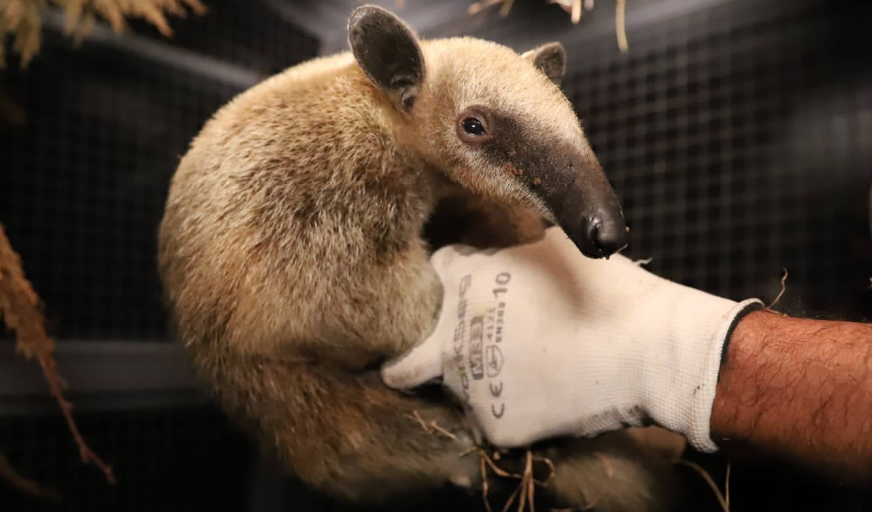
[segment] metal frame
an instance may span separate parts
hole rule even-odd
[[[68,384],[67,396],[80,409],[138,409],[146,407],[187,406],[207,403],[207,398],[199,390],[195,379],[179,346],[169,342],[94,341],[62,340],[57,343],[55,354],[59,372]],[[0,342],[0,416],[9,415],[43,413],[56,413],[57,406],[51,396],[38,364],[16,353],[13,342]]]
[[[165,42],[152,40],[136,34],[128,33],[121,36],[115,33],[105,24],[98,22],[84,39],[88,44],[102,46],[123,52],[125,56],[136,56],[152,62],[157,62],[172,69],[195,74],[209,81],[229,85],[244,90],[268,77],[255,71],[177,47]],[[44,27],[55,34],[63,34],[65,23],[63,14],[54,10],[48,10],[42,16]]]

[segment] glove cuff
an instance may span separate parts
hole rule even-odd
[[[710,420],[725,344],[739,319],[747,312],[762,305],[757,299],[736,302],[682,287],[678,292],[668,314],[663,311],[664,317],[673,319],[664,325],[663,337],[654,353],[650,353],[643,383],[642,402],[651,419],[661,426],[684,435],[693,447],[702,452],[716,452],[717,448],[710,435]]]
[[[763,308],[762,302],[756,299],[749,299],[737,304],[725,315],[724,322],[714,335],[699,386],[694,393],[689,425],[686,434],[689,442],[699,451],[710,453],[718,450],[717,445],[711,440],[711,415],[721,366],[724,359],[729,338],[739,321],[748,313]]]

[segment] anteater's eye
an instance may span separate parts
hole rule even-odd
[[[471,135],[477,136],[481,136],[485,134],[485,129],[483,125],[479,119],[472,117],[466,117],[462,122],[462,126],[465,132]]]
[[[482,106],[471,106],[466,108],[457,115],[455,127],[458,138],[464,143],[474,147],[480,146],[488,142],[494,135],[496,131],[492,129],[491,118],[486,108]]]

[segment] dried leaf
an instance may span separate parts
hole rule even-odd
[[[157,28],[160,33],[165,37],[171,37],[173,33],[162,11],[158,7],[144,3],[141,5],[142,11],[141,15],[150,23]]]
[[[120,5],[122,3],[115,0],[91,0],[94,10],[109,21],[110,25],[115,32],[119,33],[123,31],[125,26],[124,17]]]
[[[21,67],[26,68],[32,59],[39,51],[41,44],[41,22],[38,7],[35,3],[31,3],[26,6],[24,14],[20,19],[16,33],[14,48],[21,56]]]
[[[184,5],[181,1],[177,0],[167,0],[165,11],[169,14],[176,17],[183,19],[187,17],[187,12]]]
[[[77,24],[69,34],[75,47],[80,47],[85,38],[92,30],[95,22],[95,16],[93,12],[87,10],[81,17]]]
[[[65,15],[65,23],[64,32],[67,36],[76,33],[81,24],[81,19],[83,15],[86,0],[65,0],[63,4]]]
[[[196,15],[202,16],[208,12],[208,8],[199,0],[183,0],[183,3],[189,7]]]
[[[24,0],[7,0],[6,6],[3,12],[6,26],[11,30],[15,30],[18,28],[19,24],[25,15],[26,8]]]
[[[6,40],[7,32],[4,20],[2,16],[0,16],[0,69],[4,69],[6,67],[5,52]],[[2,318],[2,312],[0,312],[0,318]]]

